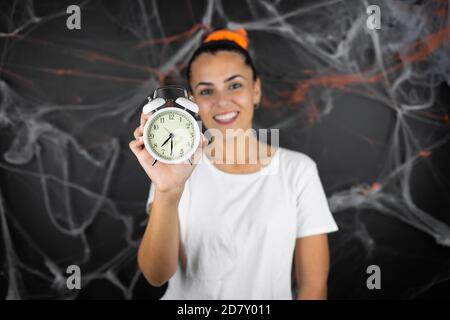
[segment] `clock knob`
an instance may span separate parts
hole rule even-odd
[[[180,97],[176,99],[175,102],[181,106],[197,114],[198,114],[199,109],[197,105],[193,102],[183,97]]]
[[[143,113],[146,114],[147,114],[155,110],[160,107],[166,103],[166,100],[162,98],[157,98],[150,101],[146,104],[143,107]]]

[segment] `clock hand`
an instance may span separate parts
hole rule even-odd
[[[171,154],[170,154],[172,157],[173,145],[173,138],[169,141],[171,141]]]
[[[164,142],[161,146],[161,147],[165,145],[172,137],[172,133],[170,133],[169,136]]]
[[[171,131],[170,133],[166,127],[162,127],[170,134],[171,134]]]

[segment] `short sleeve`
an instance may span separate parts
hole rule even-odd
[[[328,203],[319,175],[316,163],[312,161],[308,168],[306,173],[300,177],[297,186],[298,193],[296,198],[297,220],[297,227],[296,234],[297,238],[337,231],[338,227],[329,208]]]
[[[148,208],[150,203],[152,203],[154,198],[155,188],[153,183],[151,183],[149,190],[148,198],[146,203],[145,212],[148,213]]]

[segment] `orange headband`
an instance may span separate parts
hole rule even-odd
[[[203,43],[220,40],[230,40],[236,43],[241,47],[247,50],[248,45],[247,34],[246,30],[244,28],[240,28],[236,30],[221,29],[213,32],[207,36]]]

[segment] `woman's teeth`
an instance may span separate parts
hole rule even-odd
[[[239,112],[234,111],[236,112],[232,112],[225,114],[221,115],[217,115],[213,117],[216,121],[221,122],[229,122],[235,118],[236,118]]]

